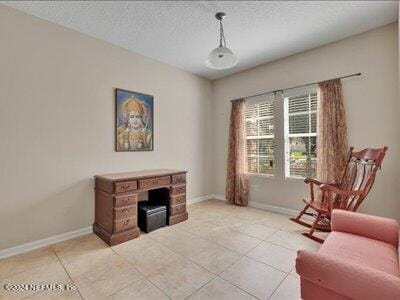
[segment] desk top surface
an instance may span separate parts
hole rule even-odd
[[[106,174],[96,175],[93,177],[109,181],[121,181],[133,179],[141,179],[145,178],[172,175],[176,174],[187,173],[187,171],[179,170],[162,169],[159,169],[155,170],[148,170],[131,172],[119,173]]]

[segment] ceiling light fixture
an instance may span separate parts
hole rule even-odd
[[[239,62],[237,58],[230,49],[226,47],[226,42],[223,28],[222,21],[226,15],[226,14],[222,12],[218,12],[215,16],[218,21],[219,19],[220,27],[220,43],[218,47],[211,51],[208,57],[206,64],[208,68],[215,69],[226,69],[230,68],[234,66]]]

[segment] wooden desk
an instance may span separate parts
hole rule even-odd
[[[188,214],[186,210],[186,171],[161,169],[155,170],[125,173],[99,175],[95,175],[95,222],[92,230],[110,246],[118,244],[137,237],[141,234],[137,224],[137,211],[138,193],[145,191],[149,191],[149,200],[155,199],[159,202],[165,203],[167,207],[167,221],[168,225],[172,225],[188,219]]]

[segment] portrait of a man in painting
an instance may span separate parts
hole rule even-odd
[[[153,109],[154,101],[153,96],[135,92],[120,89],[116,89],[116,151],[149,151],[153,150]]]

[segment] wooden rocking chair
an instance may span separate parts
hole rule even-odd
[[[340,183],[323,183],[311,178],[307,178],[303,181],[310,186],[310,193],[311,199],[302,199],[306,205],[297,217],[289,219],[299,224],[311,228],[309,232],[302,234],[316,241],[322,243],[324,240],[313,235],[315,230],[326,231],[330,231],[330,223],[331,213],[333,209],[341,209],[351,211],[356,211],[359,206],[368,194],[374,183],[377,170],[380,168],[388,148],[386,146],[378,149],[372,149],[368,148],[358,152],[353,152],[353,147],[350,147],[349,155],[342,178]],[[300,220],[303,215],[313,216],[314,222],[310,223]],[[314,185],[317,185],[321,191],[318,195],[317,199],[314,198]],[[307,212],[309,208],[316,212],[311,213]]]

